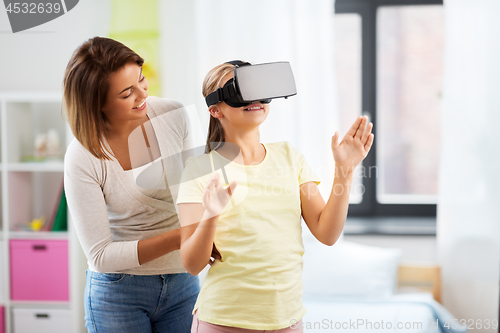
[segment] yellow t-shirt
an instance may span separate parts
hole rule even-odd
[[[319,185],[319,179],[306,162],[302,154],[287,142],[264,144],[266,156],[260,164],[247,166],[230,161],[215,151],[187,160],[178,195],[177,203],[202,202],[203,191],[208,181],[215,174],[211,171],[220,172],[220,180],[225,183],[223,169],[229,183],[235,179],[238,184],[229,203],[219,217],[214,242],[222,257],[211,266],[203,283],[193,311],[198,310],[198,319],[214,324],[260,330],[272,330],[285,328],[292,324],[291,320],[299,321],[306,312],[302,302],[302,275],[304,247],[302,241],[301,212],[299,185],[313,180]]]

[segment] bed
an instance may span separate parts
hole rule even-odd
[[[401,249],[373,247],[341,240],[331,247],[321,244],[309,234],[304,234],[304,271],[303,275],[304,287],[303,301],[308,313],[302,318],[304,332],[435,332],[466,332],[453,315],[440,304],[440,267],[431,264],[413,263],[401,263]]]
[[[342,299],[330,300],[303,300],[308,312],[303,318],[304,332],[331,332],[335,331],[348,332],[442,332],[446,331],[444,322],[448,320],[451,326],[453,316],[438,316],[436,312],[436,305],[429,302],[427,295],[409,294],[402,298],[395,296],[391,299],[371,300]]]

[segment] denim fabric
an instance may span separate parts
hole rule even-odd
[[[98,273],[87,269],[84,301],[86,327],[89,333],[189,333],[193,317],[191,313],[200,289],[198,276],[193,276],[188,273],[153,275],[136,275],[117,273]]]

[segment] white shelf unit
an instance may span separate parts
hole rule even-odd
[[[0,306],[4,306],[5,333],[25,333],[29,324],[15,327],[15,321],[20,322],[20,318],[14,316],[22,315],[21,322],[32,310],[44,309],[48,314],[40,317],[52,315],[57,321],[61,312],[70,315],[64,318],[65,332],[85,333],[84,320],[83,295],[85,280],[86,261],[71,223],[71,216],[68,209],[68,232],[50,232],[24,231],[17,227],[43,215],[47,220],[51,217],[54,207],[57,203],[64,172],[63,156],[73,136],[62,109],[62,94],[54,92],[0,92],[0,215],[1,221],[0,244]],[[11,256],[9,244],[11,240],[67,241],[68,249],[68,273],[69,297],[68,301],[13,300],[11,296]],[[61,151],[59,160],[52,160],[43,162],[24,162],[23,156],[33,155],[36,134],[45,133],[50,129],[55,129],[58,133]],[[37,276],[32,276],[33,283],[36,283]],[[40,326],[47,325],[45,320]]]

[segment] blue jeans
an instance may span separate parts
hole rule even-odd
[[[86,327],[89,333],[189,333],[192,322],[192,311],[200,289],[198,277],[188,273],[153,275],[137,275],[110,273],[99,273],[87,270],[84,302]]]

